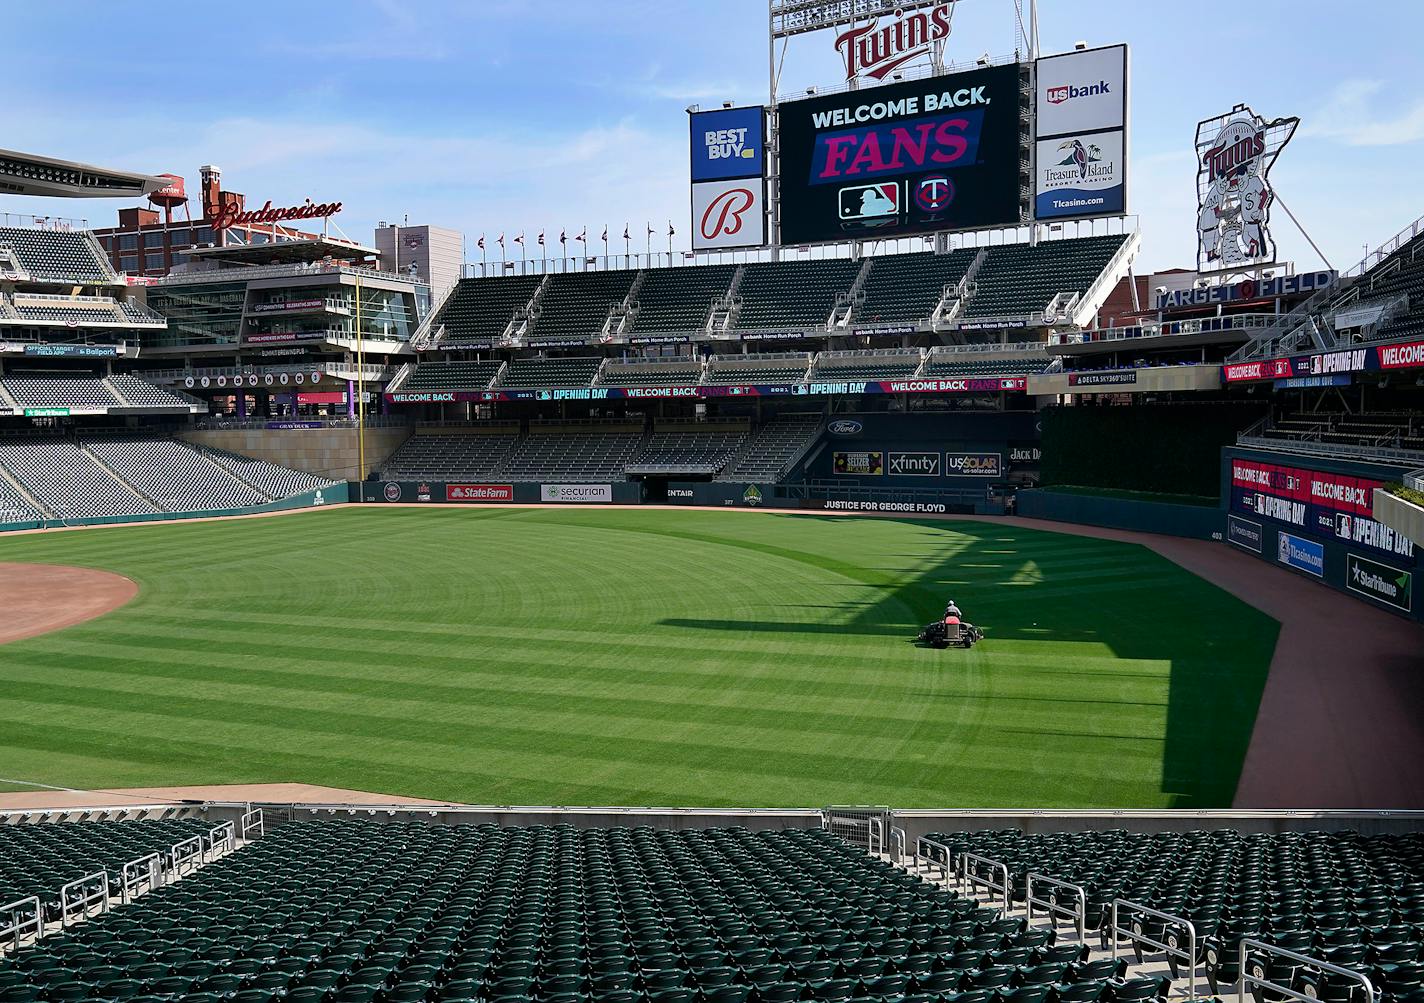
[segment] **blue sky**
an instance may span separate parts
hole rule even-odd
[[[7,68],[0,146],[137,170],[180,173],[195,187],[200,163],[221,165],[226,186],[259,201],[342,200],[346,208],[336,220],[348,236],[369,241],[376,220],[408,218],[465,230],[472,259],[478,234],[527,232],[589,229],[591,243],[606,222],[614,236],[649,219],[664,232],[670,217],[687,246],[687,104],[765,100],[767,84],[764,0],[406,0],[353,0],[343,5],[259,0],[236,6],[190,4],[130,17],[111,4],[13,4],[6,10],[0,60]],[[1126,40],[1132,47],[1132,206],[1144,234],[1141,270],[1191,264],[1195,242],[1193,134],[1196,122],[1244,100],[1265,116],[1300,115],[1303,126],[1271,175],[1277,190],[1336,267],[1344,268],[1422,213],[1418,182],[1424,171],[1424,109],[1418,41],[1424,34],[1424,5],[1398,0],[1358,3],[1202,0],[1190,6],[1155,0],[1041,0],[1043,52]],[[1017,27],[1009,0],[960,0],[949,50],[951,60],[1013,51]],[[794,39],[787,55],[783,90],[837,82],[839,65],[829,34]],[[0,211],[80,216],[107,226],[121,202],[36,200],[0,196]],[[1284,215],[1274,224],[1283,257],[1317,268],[1319,261]]]

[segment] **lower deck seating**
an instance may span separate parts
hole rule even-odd
[[[185,879],[147,894],[134,908],[112,911],[0,964],[0,998],[22,1000],[182,999],[189,1002],[404,1003],[538,1000],[553,1003],[735,1003],[849,999],[1046,1003],[1054,986],[1075,985],[1070,1000],[1129,1003],[1165,997],[1166,979],[1119,981],[1125,962],[1086,963],[1081,946],[1054,947],[1053,936],[908,873],[817,830],[758,832],[736,829],[670,831],[442,825],[344,820],[289,823]]]
[[[72,441],[55,439],[0,441],[0,465],[50,513],[61,519],[77,519],[154,513],[157,508],[142,498],[129,486],[100,466],[93,456]]]
[[[517,430],[495,433],[432,430],[418,431],[391,456],[382,472],[386,479],[416,479],[445,480],[479,479],[493,476],[509,456],[519,438]]]
[[[1315,442],[1330,446],[1408,450],[1424,453],[1424,419],[1413,413],[1317,413],[1287,414],[1273,418],[1261,433],[1264,437],[1303,443]]]
[[[165,439],[96,438],[85,440],[83,446],[108,468],[166,511],[195,511],[243,508],[261,504],[269,500],[268,496],[240,480],[230,472],[187,444]]]
[[[627,469],[627,473],[649,473],[672,472],[712,474],[720,470],[742,445],[748,434],[743,430],[730,430],[711,428],[669,426],[657,430],[649,438],[646,448]]]
[[[643,445],[642,429],[617,426],[611,428],[570,431],[541,430],[532,432],[520,441],[513,455],[503,467],[501,476],[510,480],[529,481],[624,481],[626,466],[634,460]]]
[[[203,449],[207,456],[224,469],[272,499],[282,499],[306,492],[329,488],[338,483],[328,478],[279,466],[266,461],[220,450]]]
[[[746,447],[719,475],[718,480],[738,480],[759,483],[770,483],[777,479],[786,465],[819,434],[823,419],[820,413],[780,414],[758,429]]]
[[[107,870],[116,886],[124,864],[150,853],[165,851],[179,842],[209,831],[214,824],[201,819],[57,822],[40,825],[0,825],[0,905],[37,895],[47,907],[59,901],[61,886],[98,871]],[[3,985],[0,981],[0,999],[5,999]]]

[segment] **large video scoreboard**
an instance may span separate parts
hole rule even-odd
[[[790,102],[779,105],[781,165],[780,196],[781,243],[790,244],[887,237],[939,231],[1011,225],[1021,222],[1019,177],[1021,114],[1018,65],[1008,65]]]

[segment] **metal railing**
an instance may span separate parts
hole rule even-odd
[[[66,884],[61,889],[61,925],[66,927],[89,916],[91,911],[102,912],[108,910],[110,895],[109,875],[105,869],[84,876]]]
[[[123,865],[120,877],[120,898],[126,904],[143,891],[158,887],[163,882],[164,870],[161,854],[155,852],[135,859]]]
[[[1288,986],[1269,980],[1269,964],[1264,960],[1258,960],[1253,964],[1248,964],[1248,954],[1255,953],[1282,958],[1299,966],[1306,966],[1347,979],[1361,986],[1364,991],[1364,1003],[1372,1003],[1377,999],[1373,985],[1367,976],[1328,962],[1249,938],[1243,938],[1240,945],[1240,978],[1237,1003],[1246,1003],[1248,993],[1257,988],[1269,991],[1303,1003],[1318,1003],[1319,995],[1308,995]]]
[[[1004,909],[1007,913],[1012,907],[1011,902],[1012,888],[1008,869],[1006,864],[966,851],[959,858],[961,886],[972,888],[981,886],[991,893],[987,897],[991,905],[994,900],[994,893],[999,893],[1003,897]],[[989,874],[978,873],[978,869],[982,869]],[[1001,879],[996,882],[993,875],[998,875]]]
[[[234,822],[228,821],[212,828],[207,833],[201,834],[204,861],[210,861],[216,859],[221,852],[231,852],[236,849],[236,836]]]
[[[31,896],[0,906],[0,950],[5,949],[7,939],[16,951],[23,945],[27,930],[32,931],[35,941],[44,935],[43,910],[38,896]]]
[[[1117,959],[1119,942],[1123,939],[1145,945],[1184,962],[1187,975],[1187,997],[1189,1001],[1196,999],[1196,973],[1198,964],[1197,935],[1195,925],[1186,918],[1159,911],[1138,903],[1123,899],[1114,899],[1112,904],[1109,933],[1111,956]],[[1122,928],[1120,913],[1124,910],[1162,920],[1164,924],[1163,941],[1159,942],[1147,936],[1140,918],[1134,919],[1130,927]],[[1167,927],[1180,927],[1187,935],[1187,946],[1184,951],[1180,944],[1180,936]]]
[[[1170,321],[1155,321],[1125,326],[1091,329],[1079,332],[1052,332],[1049,336],[1049,344],[1057,346],[1119,341],[1146,338],[1184,336],[1235,331],[1245,332],[1274,326],[1280,315],[1267,313],[1250,313]]]
[[[1364,274],[1383,261],[1400,248],[1424,231],[1424,216],[1421,216],[1368,254],[1344,274],[1345,278]]]
[[[1424,468],[1410,472],[1403,476],[1403,482],[1404,486],[1415,491],[1424,492]]]
[[[1084,887],[1044,875],[1030,872],[1026,877],[1025,885],[1026,899],[1026,917],[1029,923],[1033,922],[1035,905],[1044,908],[1056,930],[1058,916],[1064,916],[1074,921],[1080,941],[1086,938],[1086,892]],[[1075,909],[1061,904],[1057,892],[1058,888],[1070,892],[1077,904]],[[1039,898],[1035,893],[1035,883],[1041,886],[1046,885],[1053,889],[1048,898]]]
[[[943,345],[935,346],[930,350],[929,355],[988,354],[1046,354],[1047,346],[1045,342],[1016,342],[1014,343],[974,343],[959,345]]]
[[[258,808],[243,814],[238,821],[238,833],[244,841],[251,840],[253,831],[259,836],[265,835],[265,820],[262,809]]]
[[[1356,459],[1365,458],[1389,461],[1403,465],[1417,464],[1424,456],[1424,452],[1363,445],[1339,445],[1304,440],[1247,435],[1243,433],[1237,436],[1237,445],[1278,451]]]
[[[948,887],[953,876],[953,851],[945,844],[922,837],[916,841],[913,859],[916,871],[933,868],[939,872],[942,883]],[[926,848],[932,851],[937,851],[942,856],[937,856],[933,853],[924,852]]]
[[[159,279],[154,283],[158,287],[220,282],[244,282],[254,279],[309,276],[314,275],[337,274],[358,276],[364,280],[377,279],[409,285],[421,285],[426,284],[418,278],[398,273],[327,263],[298,263],[290,265],[255,266],[247,268],[226,268],[174,273]]]
[[[195,870],[204,860],[203,836],[195,836],[173,845],[169,852],[170,873],[175,876]]]
[[[903,864],[906,855],[908,839],[906,831],[900,827],[891,825],[890,830],[892,856],[895,863]]]

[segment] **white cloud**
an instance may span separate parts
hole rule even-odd
[[[1372,107],[1375,98],[1386,87],[1381,80],[1352,79],[1339,84],[1324,105],[1302,124],[1301,135],[1305,136],[1337,140],[1351,146],[1390,146],[1410,144],[1424,140],[1424,100],[1417,100],[1392,115],[1382,114]]]

